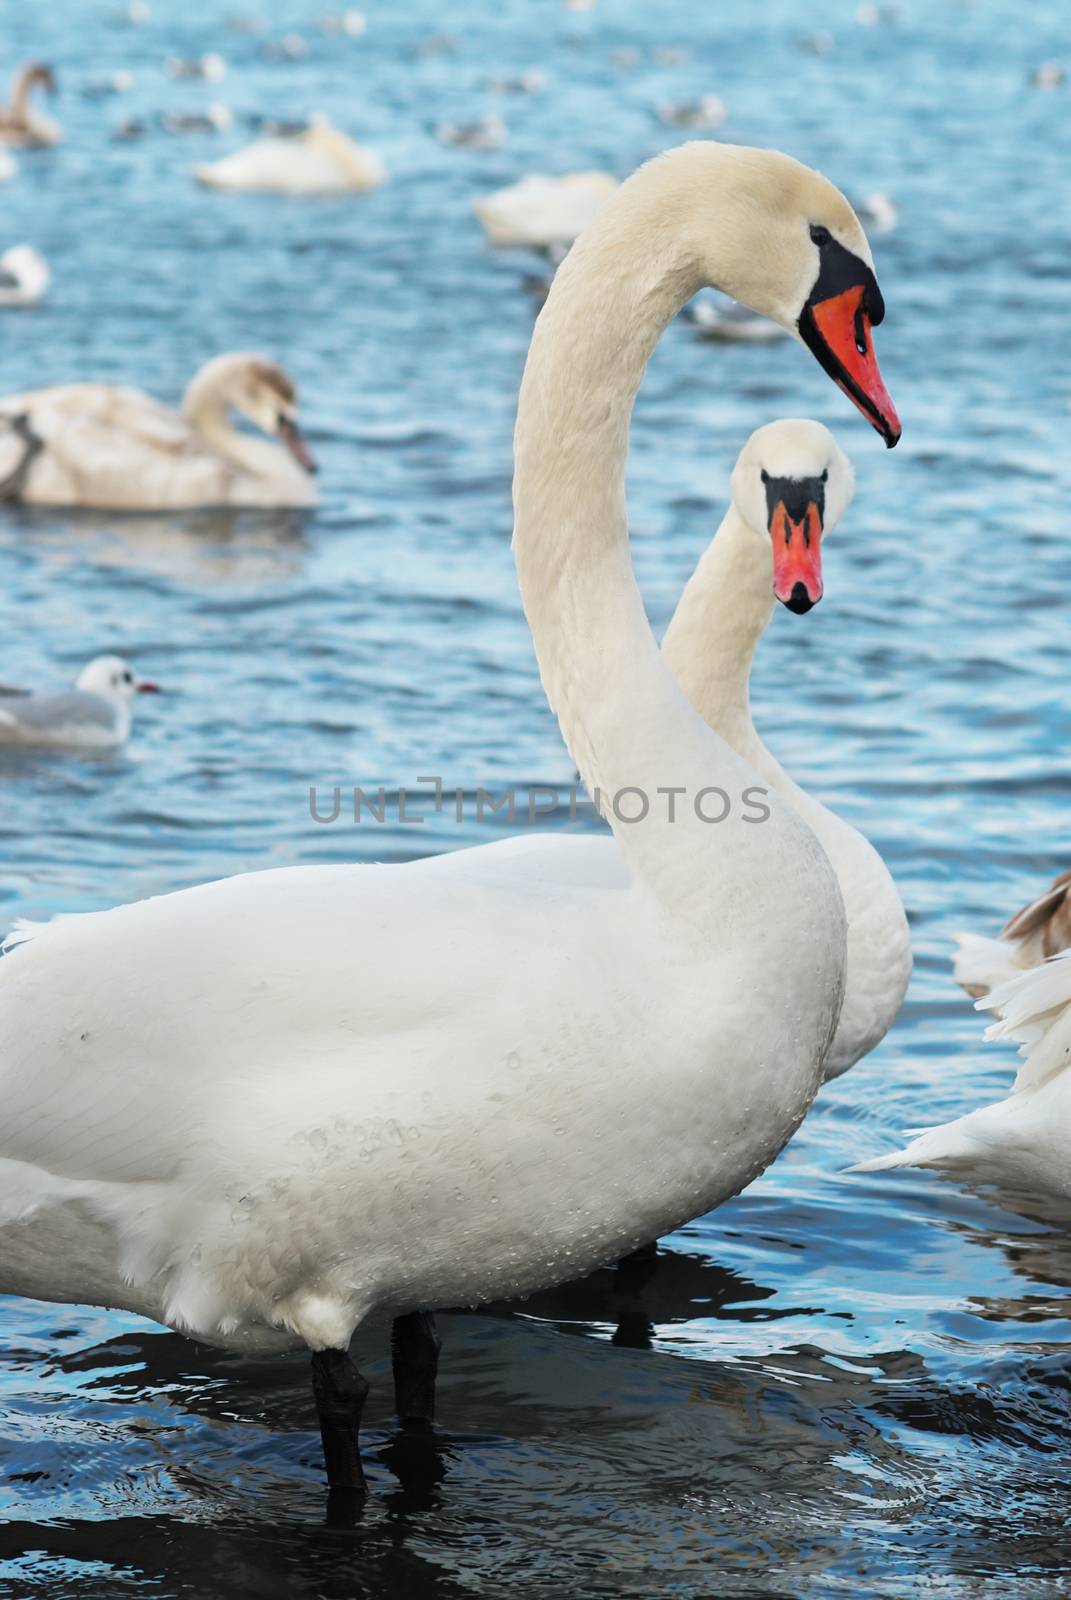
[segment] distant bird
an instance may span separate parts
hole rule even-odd
[[[73,383],[0,398],[0,498],[36,504],[161,511],[220,506],[307,507],[316,504],[315,466],[297,425],[297,392],[287,372],[261,354],[238,352],[215,357],[197,372],[186,390],[180,415],[138,389],[99,383]],[[263,440],[235,427],[230,417],[232,408],[270,437]]]
[[[377,153],[359,145],[320,116],[311,120],[302,132],[291,137],[265,137],[214,163],[193,167],[194,177],[205,186],[224,191],[264,192],[291,195],[318,195],[367,192],[384,182],[388,174]]]
[[[23,307],[36,305],[44,298],[50,285],[51,276],[48,264],[40,254],[29,245],[22,244],[10,248],[0,256],[0,306]]]
[[[0,146],[0,183],[10,181],[17,175],[18,169],[17,163],[9,151]]]
[[[161,118],[161,124],[165,131],[174,134],[221,133],[229,131],[234,121],[234,115],[229,106],[219,103],[212,103],[202,112],[179,113],[175,112],[164,113]]]
[[[134,698],[140,693],[159,692],[156,683],[139,678],[127,662],[113,654],[96,657],[80,673],[73,688],[45,694],[0,685],[0,748],[57,748],[95,752],[113,750],[125,744],[131,731]]]
[[[291,61],[299,59],[307,54],[308,46],[304,38],[295,33],[289,33],[277,41],[268,42],[262,51],[267,60],[276,61]]]
[[[151,20],[151,8],[146,0],[129,0],[129,4],[113,15],[116,22],[139,26]]]
[[[166,64],[166,70],[171,77],[182,80],[201,79],[212,81],[222,80],[227,74],[227,65],[223,58],[215,53],[209,53],[197,58],[168,57]]]
[[[505,142],[507,135],[506,125],[498,115],[487,114],[475,122],[466,124],[440,123],[435,127],[435,136],[441,143],[482,150],[498,149]]]
[[[1066,74],[1064,69],[1057,63],[1050,61],[1043,63],[1032,72],[1030,79],[1031,86],[1035,87],[1044,91],[1051,91],[1057,89],[1065,82]]]
[[[81,87],[81,94],[88,99],[95,100],[126,93],[134,87],[136,81],[133,72],[120,69],[103,78],[85,82]]]
[[[889,234],[897,227],[899,220],[898,208],[887,193],[876,191],[869,194],[853,205],[857,215],[870,236],[881,236]]]
[[[725,102],[718,95],[707,95],[697,100],[682,102],[665,102],[658,106],[656,114],[665,125],[693,129],[717,130],[724,122],[728,113]]]
[[[30,98],[33,88],[40,88],[49,93],[55,93],[56,81],[52,69],[44,63],[32,62],[19,68],[12,81],[11,100],[8,106],[0,109],[0,140],[10,145],[25,147],[56,145],[62,138],[62,130],[57,123],[40,112]]]
[[[716,342],[770,343],[784,337],[784,331],[779,325],[725,296],[719,296],[716,300],[705,297],[694,299],[686,315],[694,325],[702,338]]]
[[[492,244],[499,247],[523,246],[547,250],[570,246],[579,234],[598,213],[620,185],[609,173],[594,171],[555,177],[533,174],[510,186],[481,197],[474,202],[474,209]]]
[[[541,92],[547,86],[544,74],[535,68],[514,76],[495,77],[487,80],[487,88],[493,92],[505,94],[533,94]]]
[[[324,34],[343,34],[353,37],[360,37],[367,29],[367,18],[361,10],[350,9],[342,13],[324,15],[318,19],[317,26]]]

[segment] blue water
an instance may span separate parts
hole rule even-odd
[[[727,7],[608,0],[580,15],[551,0],[370,1],[364,38],[319,32],[317,0],[288,0],[254,33],[227,24],[241,0],[162,0],[140,28],[78,0],[0,6],[5,59],[41,55],[59,69],[64,146],[24,157],[3,195],[3,244],[30,238],[53,262],[55,291],[39,311],[1,314],[0,393],[83,376],[135,382],[173,403],[198,362],[223,348],[263,347],[296,375],[325,498],[317,514],[113,518],[0,509],[2,680],[62,681],[102,648],[120,650],[168,690],[141,712],[128,752],[108,761],[6,757],[0,769],[0,922],[138,897],[232,871],[302,861],[405,858],[491,836],[475,819],[321,825],[309,817],[309,785],[412,785],[422,773],[465,786],[569,781],[570,767],[539,689],[508,552],[513,400],[537,303],[524,282],[538,264],[485,247],[471,198],[530,170],[628,169],[678,137],[655,119],[656,104],[717,91],[730,106],[725,138],[789,149],[858,196],[888,190],[902,224],[874,247],[889,314],[877,348],[906,433],[889,454],[801,349],[706,346],[680,321],[659,348],[636,412],[630,482],[637,567],[659,628],[722,512],[731,461],[752,428],[778,415],[813,415],[833,426],[857,465],[857,502],[828,546],[826,600],[811,617],[776,616],[755,675],[758,721],[791,771],[865,830],[892,866],[913,923],[917,972],[901,1021],[873,1056],[825,1093],[780,1161],[743,1196],[663,1242],[660,1259],[507,1308],[445,1319],[440,1453],[412,1457],[390,1419],[385,1329],[364,1330],[359,1355],[373,1382],[366,1450],[374,1494],[356,1526],[327,1528],[304,1361],[238,1362],[125,1315],[0,1302],[0,1590],[13,1596],[760,1596],[1062,1596],[1071,1578],[1065,1530],[1071,1425],[1065,1311],[1071,1248],[1051,1225],[931,1177],[843,1177],[843,1166],[1001,1091],[1012,1068],[950,981],[950,932],[991,931],[1068,860],[1067,623],[1071,90],[1032,90],[1029,72],[1050,57],[1071,66],[1065,6],[902,0],[865,27],[850,4],[797,0]],[[359,201],[301,203],[199,192],[187,170],[251,136],[243,117],[320,111],[381,152],[392,181]],[[429,128],[494,110],[508,122],[508,144],[490,153],[443,148]],[[237,113],[232,135],[173,138],[156,119],[217,99]],[[172,82],[164,59],[212,50],[230,63],[222,84]],[[91,101],[80,88],[121,67],[138,77],[129,95]],[[541,95],[494,95],[488,76],[543,70]],[[268,61],[264,46],[293,30],[308,44],[297,61]],[[126,117],[146,121],[141,139],[112,138]]]

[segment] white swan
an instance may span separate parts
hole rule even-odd
[[[26,307],[38,304],[47,293],[51,282],[50,270],[46,261],[33,247],[24,244],[11,247],[0,255],[0,306]]]
[[[0,183],[11,181],[17,175],[18,165],[14,157],[4,148],[0,146]]]
[[[703,339],[721,343],[753,343],[762,344],[775,342],[785,336],[785,330],[772,320],[753,313],[750,309],[723,297],[714,299],[703,296],[696,299],[686,314]]]
[[[367,1387],[345,1352],[354,1328],[376,1306],[399,1317],[395,1367],[401,1410],[428,1419],[435,1350],[423,1309],[522,1293],[614,1258],[740,1190],[771,1160],[803,1116],[818,1085],[839,1014],[845,955],[843,909],[831,869],[807,826],[775,795],[761,827],[735,816],[715,830],[701,820],[703,794],[714,784],[738,794],[757,776],[690,708],[650,635],[629,559],[624,474],[632,401],[661,330],[703,283],[716,283],[794,328],[837,373],[839,344],[860,375],[860,403],[892,444],[900,431],[870,349],[869,322],[883,313],[864,234],[843,196],[820,176],[777,153],[706,144],[684,146],[640,169],[571,251],[537,323],[518,403],[514,555],[545,688],[588,790],[651,796],[648,815],[615,830],[631,876],[625,890],[534,886],[512,870],[524,839],[399,866],[304,867],[258,872],[18,933],[0,974],[0,1292],[126,1307],[232,1349],[309,1346],[330,1481],[362,1487],[355,1433]],[[670,824],[656,803],[666,784],[689,797]]]
[[[32,62],[20,67],[13,78],[10,105],[0,108],[0,141],[21,147],[51,146],[60,142],[63,136],[59,125],[40,111],[31,97],[34,88],[41,88],[49,92],[55,92],[55,79],[51,68],[43,63]]]
[[[93,753],[115,750],[125,744],[131,732],[134,699],[139,693],[159,692],[155,683],[139,678],[127,662],[114,654],[95,658],[81,671],[72,689],[41,694],[0,685],[0,748],[55,748]]]
[[[592,222],[619,187],[618,181],[609,174],[595,171],[569,174],[558,178],[532,173],[515,184],[478,198],[474,203],[474,210],[491,243],[498,247],[525,247],[539,249],[570,246],[584,228]]]
[[[943,1171],[973,1184],[991,1184],[1026,1195],[1071,1200],[1071,950],[1067,950],[996,988],[977,1004],[1001,1018],[986,1030],[986,1038],[1019,1040],[1022,1061],[1010,1096],[927,1131],[899,1151],[854,1166],[848,1170],[866,1172],[913,1166]]]
[[[1018,975],[1071,946],[1071,872],[1064,872],[1039,896],[1012,916],[996,939],[965,932],[954,934],[957,947],[953,965],[955,979],[973,998],[981,998]]]
[[[385,182],[387,172],[378,154],[361,146],[321,117],[316,117],[300,133],[291,136],[262,138],[216,162],[194,166],[193,175],[205,186],[224,191],[269,192],[290,195],[324,195],[367,192]]]
[[[801,789],[765,747],[753,725],[749,695],[750,669],[757,644],[770,619],[775,596],[792,611],[806,612],[822,597],[821,543],[849,505],[853,489],[852,469],[829,430],[814,421],[780,420],[756,430],[740,453],[732,477],[732,502],[719,530],[687,584],[663,640],[663,655],[692,705],[769,787],[797,811],[818,839],[838,879],[847,917],[847,968],[844,1000],[834,1042],[824,1067],[826,1081],[841,1074],[876,1046],[888,1031],[902,1004],[912,969],[910,935],[901,900],[888,869],[870,842],[855,828]],[[548,835],[529,842],[523,865],[534,882],[577,879],[609,887],[626,881],[624,864],[616,841],[604,837]]]
[[[0,495],[30,503],[123,509],[167,510],[206,506],[313,506],[317,501],[312,461],[296,424],[296,393],[291,379],[277,364],[255,353],[232,353],[211,359],[195,376],[186,391],[180,415],[139,390],[96,383],[75,383],[0,398]],[[227,414],[232,407],[273,438],[263,441],[235,428]]]

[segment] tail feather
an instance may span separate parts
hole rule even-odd
[[[1035,1088],[1071,1065],[1071,950],[1067,950],[1017,976],[991,993],[979,1006],[994,1012],[998,1018],[985,1032],[988,1039],[1018,1042],[1023,1062],[1016,1080],[1016,1092],[1029,1088]]]
[[[929,1167],[941,1169],[953,1169],[960,1165],[970,1165],[978,1153],[979,1144],[965,1125],[970,1119],[965,1117],[930,1129],[901,1149],[848,1167],[847,1172],[870,1172],[907,1167]]]

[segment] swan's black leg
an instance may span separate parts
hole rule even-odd
[[[23,454],[10,473],[0,481],[0,500],[17,499],[24,485],[31,465],[43,448],[43,440],[32,430],[27,413],[21,413],[4,419],[10,430],[23,442]]]
[[[312,1359],[312,1381],[320,1428],[329,1487],[365,1493],[366,1485],[359,1453],[359,1429],[363,1407],[370,1387],[345,1350],[331,1349],[314,1353]]]
[[[429,1312],[415,1312],[394,1318],[392,1330],[392,1361],[394,1377],[396,1411],[404,1426],[430,1427],[434,1419],[435,1387],[441,1343],[436,1328],[434,1314]]]

